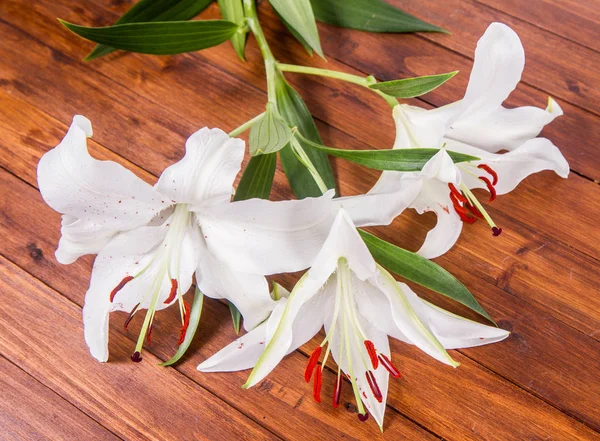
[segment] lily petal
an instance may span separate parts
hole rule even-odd
[[[91,157],[87,149],[86,138],[92,135],[91,122],[84,117],[76,115],[65,137],[58,146],[44,154],[38,165],[38,184],[43,198],[54,210],[70,216],[69,221],[75,218],[82,219],[89,226],[88,222],[93,224],[107,235],[109,230],[124,231],[146,224],[158,213],[169,205],[163,201],[163,197],[148,184],[120,165],[111,161],[100,161]]]
[[[337,198],[333,200],[333,204],[337,209],[342,208],[346,210],[356,227],[369,226],[388,225],[410,205],[420,190],[422,181],[418,179],[402,179],[402,173],[384,171],[375,186],[366,195],[361,195]]]
[[[447,106],[437,109],[428,110],[415,106],[404,104],[399,104],[394,107],[393,112],[393,117],[396,124],[396,136],[393,149],[410,148],[439,148],[442,144],[442,138],[448,119],[455,113],[455,109],[451,106]]]
[[[72,263],[82,256],[88,254],[97,254],[116,234],[115,230],[105,225],[99,225],[65,214],[62,216],[61,231],[61,237],[55,255],[58,262],[62,264],[68,264]]]
[[[445,253],[452,248],[458,239],[462,230],[463,223],[459,216],[454,209],[449,196],[449,190],[447,185],[437,180],[431,180],[424,182],[419,196],[412,202],[411,207],[414,208],[421,214],[427,211],[432,211],[436,213],[437,219],[436,227],[429,231],[423,244],[418,252],[421,256],[432,259]]]
[[[459,150],[464,153],[473,154],[481,158],[480,162],[488,165],[498,174],[498,182],[495,187],[497,194],[504,194],[513,190],[523,179],[532,174],[545,170],[552,170],[563,178],[567,178],[569,173],[569,165],[559,149],[549,140],[545,138],[534,138],[526,142],[517,148],[504,154],[493,154],[463,144],[453,143],[450,148]],[[485,183],[464,172],[463,178],[466,185],[470,188],[486,188]]]
[[[512,150],[518,147],[528,140],[537,137],[543,128],[557,117],[563,115],[563,111],[557,102],[550,98],[546,109],[529,106],[507,109],[501,106],[490,112],[475,115],[456,122],[447,129],[445,136],[446,141],[453,140],[468,144],[490,152],[496,152],[502,150]]]
[[[510,332],[504,330],[493,326],[488,326],[462,317],[445,310],[421,299],[419,299],[423,306],[421,309],[421,318],[427,321],[433,332],[446,349],[455,349],[479,346],[496,342],[503,340],[509,336]],[[403,284],[402,290],[406,293],[411,289],[407,286]]]
[[[217,259],[240,271],[265,275],[302,270],[311,265],[327,235],[331,222],[331,202],[334,192],[330,191],[321,197],[290,201],[275,202],[259,199],[252,199],[219,205],[198,213],[203,233],[209,250]]]
[[[292,291],[280,316],[274,313],[267,323],[267,344],[265,349],[250,375],[244,387],[248,388],[253,386],[266,377],[277,365],[285,355],[296,349],[317,333],[324,323],[324,314],[329,308],[324,307],[330,298],[331,284],[325,285],[326,280],[320,280],[309,277],[308,271],[297,283]]]
[[[309,272],[310,277],[315,279],[324,280],[331,274],[335,272],[340,258],[346,258],[348,265],[359,279],[364,280],[377,274],[376,264],[367,247],[357,231],[349,215],[344,209],[340,209],[337,214],[326,240],[322,245],[321,250],[313,263]]]
[[[499,108],[520,81],[525,61],[524,51],[518,35],[509,27],[500,23],[492,23],[487,29],[478,42],[474,59],[474,63],[469,82],[464,98],[461,102],[459,111],[448,120],[448,126],[455,126],[460,119],[461,124],[470,117],[478,118],[481,114],[486,114]]]
[[[458,367],[459,363],[455,362],[446,351],[442,345],[433,334],[428,323],[421,320],[412,305],[403,289],[397,283],[389,273],[380,267],[380,273],[378,277],[364,283],[371,283],[383,292],[388,298],[392,312],[392,316],[400,332],[413,344],[437,360],[454,367]]]
[[[338,317],[335,327],[331,335],[330,346],[333,358],[347,376],[353,375],[359,390],[360,398],[379,426],[382,427],[385,412],[389,378],[389,373],[382,367],[373,370],[371,365],[365,366],[364,355],[364,342],[356,338],[352,330],[344,329],[344,321],[350,321],[350,317],[343,317],[346,311],[341,311],[342,317]],[[376,325],[362,315],[362,303],[366,293],[360,288],[367,283],[354,278],[352,285],[355,291],[352,302],[355,302],[354,308],[358,311],[357,319],[368,340],[372,342],[378,352],[390,357],[390,351],[387,335],[379,330]],[[376,400],[366,378],[367,369],[372,372],[382,396],[381,402]],[[325,332],[329,335],[333,315],[329,313],[325,320]]]
[[[245,149],[243,140],[236,138],[230,138],[226,133],[219,129],[209,129],[204,127],[189,137],[186,143],[186,153],[183,159],[169,167],[162,174],[157,184],[157,189],[167,197],[180,203],[187,203],[196,208],[228,203],[233,193],[233,182],[240,169]]]
[[[203,242],[200,248],[199,264],[196,274],[196,279],[199,289],[207,296],[213,298],[225,298],[233,303],[243,316],[243,322],[245,330],[251,330],[266,319],[277,303],[271,298],[267,282],[263,276],[237,271],[215,258]]]

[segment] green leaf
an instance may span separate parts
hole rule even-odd
[[[277,14],[279,18],[288,30],[301,44],[308,53],[312,56],[313,54],[313,50],[309,43],[285,20],[282,16],[275,11]]]
[[[464,285],[447,271],[433,262],[415,253],[403,249],[389,243],[369,233],[359,230],[360,234],[374,258],[383,267],[409,280],[450,298],[470,308],[495,324],[493,320]]]
[[[99,28],[81,26],[58,20],[67,28],[83,38],[118,49],[142,53],[160,55],[169,55],[195,51],[218,45],[229,39],[237,32],[238,26],[234,23],[223,20],[157,22],[123,24]]]
[[[204,10],[213,0],[140,0],[122,16],[115,24],[122,24],[140,22],[165,21],[183,21],[190,20]],[[83,59],[87,61],[112,53],[116,49],[103,45],[98,45]]]
[[[425,31],[438,32],[447,32],[442,29],[419,19],[381,0],[311,0],[315,17],[319,20],[337,26],[371,32],[383,32],[400,33]]]
[[[303,137],[319,144],[322,142],[311,115],[300,95],[288,84],[283,76],[278,72],[275,79],[277,108],[280,114],[290,127],[297,127],[297,133],[301,133]],[[282,164],[285,173],[295,195],[300,199],[308,197],[318,197],[322,194],[310,173],[298,159],[289,144],[279,151]],[[311,161],[323,179],[328,188],[335,188],[335,179],[327,155],[316,149],[310,149],[307,153]]]
[[[294,29],[303,39],[303,44],[307,44],[318,54],[324,58],[321,46],[315,18],[310,0],[269,0],[272,6],[283,19],[286,25]]]
[[[237,308],[232,302],[228,301],[227,301],[230,311],[232,318],[234,329],[237,335],[238,333],[239,335],[241,322],[242,317],[240,312]]]
[[[292,132],[290,128],[279,114],[276,108],[272,103],[268,102],[266,107],[266,111],[258,121],[253,124],[250,132],[249,143],[250,154],[253,156],[277,152],[286,146],[292,137]]]
[[[276,167],[276,154],[266,154],[252,157],[248,163],[244,171],[236,190],[233,200],[236,201],[254,198],[268,199],[271,189]]]
[[[190,312],[190,317],[188,326],[184,340],[172,358],[163,363],[158,364],[161,366],[170,366],[177,362],[185,353],[189,347],[195,335],[199,323],[202,310],[204,296],[196,286],[196,288]]]
[[[443,84],[458,73],[458,71],[454,71],[448,73],[442,74],[409,78],[373,84],[369,86],[372,89],[378,90],[386,94],[399,98],[411,98],[423,95],[435,89]]]
[[[439,149],[433,149],[429,148],[421,149],[397,149],[375,150],[347,150],[328,147],[318,144],[306,139],[299,135],[298,138],[303,147],[310,149],[317,149],[330,155],[346,159],[372,169],[393,171],[412,172],[420,171],[429,159],[439,152]],[[455,163],[475,161],[481,159],[476,157],[451,151],[446,151]]]
[[[224,19],[237,24],[240,28],[244,25],[245,19],[242,0],[217,0]],[[247,38],[247,30],[242,32],[236,32],[231,39],[232,45],[241,60],[245,62],[245,47]]]

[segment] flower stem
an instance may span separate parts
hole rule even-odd
[[[378,90],[372,89],[369,86],[378,82],[373,76],[364,77],[337,71],[311,67],[278,63],[276,66],[281,72],[290,72],[327,77],[344,81],[359,85],[369,89],[384,98],[388,104],[392,107],[398,104],[397,99]]]
[[[242,133],[249,129],[255,123],[261,118],[265,115],[265,111],[246,122],[241,125],[229,133],[229,137],[234,137],[238,136]]]
[[[244,12],[247,24],[256,39],[265,63],[267,85],[268,97],[268,101],[276,105],[275,88],[275,69],[276,61],[271,51],[259,22],[256,10],[255,0],[243,0]]]

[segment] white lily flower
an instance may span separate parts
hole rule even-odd
[[[182,160],[166,169],[155,186],[151,186],[117,163],[93,159],[87,151],[86,138],[92,135],[91,122],[82,116],[75,116],[68,132],[61,143],[42,157],[38,166],[38,184],[44,200],[55,210],[63,213],[62,236],[55,256],[60,263],[71,263],[84,254],[97,253],[83,311],[86,341],[93,356],[104,363],[108,358],[108,316],[111,311],[129,311],[125,327],[137,310],[148,309],[132,360],[140,361],[144,338],[150,339],[153,318],[156,312],[178,301],[182,319],[180,343],[185,335],[189,316],[189,307],[181,298],[191,287],[193,274],[201,293],[213,298],[227,298],[241,311],[246,329],[251,329],[263,321],[276,304],[270,297],[266,280],[261,273],[231,262],[237,257],[229,254],[225,260],[211,251],[220,247],[219,237],[210,237],[221,226],[246,234],[244,257],[248,261],[254,248],[262,251],[273,244],[261,242],[266,237],[276,241],[296,243],[316,235],[312,229],[319,230],[321,221],[330,223],[332,193],[322,197],[282,203],[253,199],[231,203],[233,181],[240,169],[244,153],[244,141],[231,138],[221,130],[204,128],[193,134],[186,142],[186,154]],[[251,213],[260,213],[262,217],[259,223]]]
[[[476,188],[489,189],[491,201],[499,194],[510,193],[526,176],[544,170],[552,170],[565,179],[569,174],[569,166],[557,147],[548,139],[536,138],[544,126],[563,113],[560,106],[550,98],[546,110],[530,106],[506,110],[502,104],[519,83],[524,66],[524,52],[518,35],[505,24],[492,23],[477,44],[474,63],[466,93],[462,100],[437,109],[429,110],[407,105],[397,105],[393,111],[397,132],[394,148],[442,148],[475,156],[482,160],[466,163],[454,164],[446,152],[442,150],[429,161],[420,174],[385,171],[370,193],[375,194],[390,193],[400,185],[406,185],[405,180],[416,180],[422,186],[419,195],[410,206],[419,212],[432,211],[437,214],[437,225],[428,235],[418,254],[428,258],[434,258],[448,251],[459,237],[463,222],[473,222],[478,217],[488,221],[494,235],[499,235],[501,231],[486,212],[470,190]],[[400,214],[404,207],[400,205],[395,213]],[[509,151],[503,154],[494,154],[502,150]]]
[[[314,378],[313,396],[320,403],[322,372],[330,354],[339,366],[333,399],[334,408],[339,405],[344,373],[351,383],[361,421],[367,418],[367,409],[382,428],[383,423],[389,375],[399,378],[401,374],[391,361],[388,335],[414,345],[438,360],[451,366],[459,366],[445,350],[449,349],[476,346],[502,340],[509,335],[507,331],[473,322],[450,313],[419,299],[407,285],[396,282],[386,270],[376,264],[346,211],[340,208],[329,234],[311,268],[299,281],[287,299],[281,298],[269,319],[198,366],[199,370],[205,372],[242,370],[255,366],[244,387],[254,386],[269,374],[285,356],[311,339],[324,326],[326,335],[323,341],[311,354],[304,375],[307,382]],[[324,351],[324,356],[320,365],[319,360]]]

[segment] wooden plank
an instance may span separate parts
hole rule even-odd
[[[375,432],[377,426],[360,424],[353,412],[324,408],[303,397],[311,397],[311,390],[303,383],[302,376],[306,359],[298,353],[286,359],[285,366],[262,385],[249,391],[241,389],[248,372],[216,376],[200,375],[195,368],[203,360],[224,346],[234,338],[228,307],[218,302],[207,300],[199,333],[200,339],[189,349],[194,358],[177,369],[205,388],[287,439],[297,439],[308,418],[322,440],[335,440],[343,437],[352,439],[365,437],[373,434],[374,439],[379,439]],[[20,230],[28,231],[26,238],[14,233],[10,245],[3,244],[0,253],[13,259],[46,283],[64,293],[70,299],[81,306],[89,278],[91,258],[81,259],[69,266],[58,265],[51,256],[58,230],[36,220],[31,223],[24,221],[27,215],[23,215]],[[128,340],[123,335],[122,324],[127,314],[113,314],[111,322],[111,362],[106,365],[99,364],[91,358],[84,343],[81,320],[79,316],[70,340],[79,343],[82,353],[68,355],[89,361],[88,370],[100,369],[110,376],[113,367],[129,372],[137,365],[122,363],[128,359],[141,323],[141,319],[134,320],[129,327]],[[153,332],[153,341],[146,351],[158,356],[162,361],[170,358],[176,349],[175,336],[180,324],[176,308],[172,308],[157,315]],[[400,415],[392,412],[385,434],[410,440],[437,439]],[[32,219],[41,219],[47,215],[54,216],[50,209],[45,208],[33,189],[29,188],[30,195],[26,197],[21,191],[28,187],[13,177],[9,184],[0,184],[1,189],[12,188],[14,194],[20,196],[25,210],[33,215]],[[2,207],[6,215],[3,221],[3,228],[17,221]],[[173,376],[172,369],[157,368],[162,375]],[[345,403],[352,400],[352,394],[348,389],[342,397]],[[155,357],[145,356],[143,364],[154,365]],[[333,384],[333,377],[328,374],[325,379]],[[39,200],[32,204],[29,197],[35,197]],[[198,402],[199,398],[193,398],[191,403]],[[26,287],[22,287],[27,292],[34,292]],[[2,171],[0,175],[7,177],[6,172]],[[49,348],[53,347],[53,343],[47,342]],[[155,402],[161,402],[162,398],[156,398]],[[288,431],[295,435],[289,438]]]
[[[120,439],[59,396],[4,358],[0,357],[0,423],[3,441],[20,440],[43,440],[70,441],[85,436],[87,439],[113,441]]]
[[[131,341],[115,333],[111,334],[111,354],[113,362],[109,365],[101,365],[90,356],[81,334],[81,309],[3,258],[0,261],[0,277],[3,287],[3,299],[7,302],[0,317],[0,349],[4,356],[109,429],[128,439],[164,439],[183,438],[200,439],[231,438],[248,440],[277,438],[208,392],[198,387],[190,380],[156,365],[159,360],[147,353],[144,363],[134,364],[129,361]]]
[[[483,352],[483,363],[489,367],[580,418],[596,428],[600,423],[593,406],[580,406],[581,400],[589,399],[592,403],[600,398],[600,392],[594,384],[594,373],[588,369],[597,357],[582,359],[581,354],[600,354],[597,342],[570,328],[532,305],[518,300],[478,278],[489,272],[492,266],[477,261],[478,256],[462,255],[450,257],[441,263],[462,279],[472,272],[471,276],[465,281],[497,319],[509,318],[502,323],[517,333],[518,338],[505,347],[505,343],[484,348],[473,349],[468,355],[479,361]],[[16,219],[25,215],[16,213],[15,207],[4,210],[6,217],[3,226],[3,235],[11,239],[2,252],[19,258],[19,263],[35,275],[79,302],[87,281],[89,259],[84,259],[85,265],[78,271],[81,261],[66,268],[56,264],[51,257],[39,257],[50,255],[58,239],[58,228],[53,228],[48,221],[42,226],[20,227],[18,235],[8,233],[8,227],[16,223]],[[221,334],[233,338],[228,326],[227,311],[224,305],[219,313],[208,310],[205,317],[220,316],[222,321],[219,332],[212,330],[214,324],[208,324],[210,340],[198,349],[202,355],[199,361],[224,344]],[[12,183],[14,178],[4,185],[11,188],[24,207],[40,207],[39,196],[22,184]],[[172,329],[177,327],[177,314],[161,315],[155,331],[159,336],[162,329]],[[209,383],[207,387],[215,386],[215,393],[226,389],[226,396],[241,404],[245,396],[237,396],[235,386]],[[389,239],[398,241],[400,231],[411,232],[410,236],[424,232],[424,227],[416,225],[398,225]],[[157,337],[162,359],[168,357],[174,349],[171,342],[163,346]],[[17,244],[31,243],[34,236],[40,237],[28,248],[39,251],[30,255],[23,253],[24,247]],[[277,379],[275,384],[287,384],[288,394],[291,382],[302,388],[295,379]],[[302,363],[300,359],[293,368],[285,368],[289,373],[302,372]],[[548,363],[548,359],[560,360],[569,354],[570,363]],[[553,381],[553,379],[571,377],[578,379],[567,383]],[[58,217],[49,210],[44,209],[43,219]],[[531,368],[522,370],[524,357]],[[582,387],[590,392],[585,398],[581,396]],[[464,262],[473,262],[466,272]],[[187,366],[192,377],[195,360],[192,366]],[[235,379],[243,383],[244,373]],[[477,249],[477,246],[466,245],[465,249]],[[164,320],[170,320],[170,326],[164,325]],[[538,254],[539,250],[531,252],[532,257]],[[291,396],[301,396],[297,391]],[[524,346],[533,348],[524,351]],[[497,359],[505,361],[499,365]],[[319,416],[317,407],[313,411]],[[136,332],[132,326],[132,336]],[[223,382],[228,377],[222,375]],[[528,275],[522,274],[527,281]],[[33,256],[38,256],[37,262]]]
[[[366,90],[356,96],[341,92],[339,88],[322,85],[326,83],[299,78],[297,82],[313,92],[313,96],[324,95],[329,97],[337,94],[343,102],[332,99],[328,101],[328,112],[333,123],[364,134],[372,145],[379,146],[390,145],[393,132],[388,109],[384,115],[378,102]],[[507,211],[516,213],[520,221],[537,228],[552,228],[552,235],[595,257],[600,256],[600,234],[592,227],[598,215],[595,204],[588,204],[600,190],[590,184],[583,184],[592,192],[586,203],[582,203],[580,215],[574,218],[569,214],[572,204],[569,200],[557,199],[553,201],[557,206],[554,211],[560,217],[559,222],[582,223],[571,228],[555,231],[554,224],[550,224],[548,216],[530,204],[521,204],[516,212],[511,205]],[[152,70],[142,75],[145,79],[135,90],[155,99],[159,96],[174,112],[200,122],[211,117],[206,114],[218,101],[209,101],[199,107],[196,102],[203,102],[203,91],[198,92],[200,85],[186,82],[190,75],[187,70],[178,68],[161,73],[160,77]],[[135,154],[139,146],[123,146],[123,141],[114,130],[108,130],[110,122],[101,123],[107,119],[112,121],[112,116],[95,109],[90,116],[96,124],[96,139],[133,161],[156,174],[161,171],[156,169],[158,163],[166,165],[164,159],[157,163],[157,152],[152,149],[152,156]],[[102,67],[111,78],[119,79],[123,84],[132,84],[139,73],[145,71],[146,64],[160,59],[153,57],[126,56],[117,63],[106,62]],[[542,186],[531,186],[527,180],[520,186],[515,195],[532,192],[532,199],[543,200],[548,198],[547,186],[565,186],[565,194],[579,189],[569,189],[572,180],[566,183],[548,172]],[[40,78],[28,78],[29,83],[40,84],[40,87],[20,94],[23,99],[31,100],[36,106],[49,108],[49,97],[36,95],[44,93],[42,85],[45,81],[45,73],[40,73]],[[366,146],[332,129],[325,132],[326,139],[345,147]],[[172,133],[165,133],[161,128],[162,121],[151,121],[151,112],[146,112],[144,120],[145,130],[150,130],[158,137],[172,137]],[[383,128],[379,130],[365,131],[362,116],[367,112],[374,111],[374,117],[382,121]],[[80,102],[67,109],[62,108],[54,110],[62,118],[69,118],[72,113],[77,112],[89,103]],[[85,66],[64,60],[66,64],[59,70],[71,72],[69,76],[83,75],[80,71]],[[249,107],[254,99],[261,103],[265,99],[258,97],[251,88],[245,96],[245,102]],[[150,143],[147,132],[136,129],[135,133],[139,140],[137,144]],[[177,157],[177,153],[171,149],[174,145],[183,145],[183,138],[177,141],[170,141],[167,154],[171,158]],[[78,85],[79,80],[71,79],[68,87],[86,90],[90,84]],[[19,93],[22,81],[16,78],[10,86],[14,93]],[[220,111],[212,113],[227,120],[229,107],[225,106]],[[205,78],[220,74],[210,69],[205,75],[198,75],[193,78]],[[85,69],[86,77],[94,78],[101,84],[107,80],[93,75]],[[74,51],[72,41],[69,46],[61,43],[60,50]],[[597,235],[598,240],[588,240],[587,230]],[[179,87],[169,87],[170,81],[175,81]],[[322,103],[316,107],[310,106],[319,113]],[[178,57],[184,64],[188,62],[186,57]],[[36,70],[32,68],[26,70],[37,76]],[[40,27],[49,20],[43,21],[40,17]],[[132,98],[127,97],[126,101],[130,106]],[[131,128],[122,127],[124,131],[131,132]],[[120,111],[127,112],[117,103]],[[199,65],[198,69],[203,70],[205,65]],[[237,114],[228,119],[239,118]],[[254,57],[252,62],[256,63],[258,58]],[[14,75],[22,76],[16,70]],[[261,79],[262,88],[265,80]],[[262,69],[257,65],[256,70]],[[256,108],[262,105],[257,103]],[[386,142],[381,140],[389,138]]]
[[[452,36],[423,32],[422,37],[470,57],[476,42],[490,23],[496,21],[510,25],[519,35],[526,50],[527,64],[523,77],[526,83],[550,93],[557,97],[597,114],[600,102],[600,93],[597,89],[598,79],[596,72],[600,63],[600,53],[552,33],[548,32],[512,16],[469,0],[448,0],[442,3],[431,0],[416,3],[408,1],[396,0],[391,3],[426,20],[439,24],[451,32]]]
[[[526,21],[536,26],[588,47],[596,51],[600,51],[600,44],[597,37],[600,20],[600,3],[596,0],[583,1],[577,0],[538,0],[534,2],[525,2],[518,0],[476,0],[479,2]]]
[[[454,371],[423,357],[416,351],[398,344],[394,346],[395,353],[400,357],[400,364],[407,380],[390,390],[390,404],[397,409],[409,413],[414,420],[429,427],[446,439],[472,439],[471,425],[474,420],[487,422],[492,415],[496,415],[496,419],[479,430],[499,431],[504,426],[507,431],[503,436],[514,433],[524,437],[543,434],[550,430],[559,439],[595,439],[593,432],[546,404],[487,371],[483,370],[470,360],[460,355],[455,355],[463,364],[460,370]],[[293,394],[290,389],[292,383],[303,388],[310,398],[310,392],[302,383],[301,374],[304,361],[295,356],[286,360],[263,385],[255,390],[247,392],[236,390],[243,381],[246,374],[199,376],[198,381],[210,383],[216,392],[237,403],[241,403],[241,394],[248,394],[253,404],[247,409],[250,413],[261,407],[267,398],[276,398],[284,401],[290,407],[296,406],[321,415],[351,418],[351,414],[341,412],[335,413],[327,407],[317,405],[309,399],[300,400],[304,394]],[[208,310],[199,335],[204,336],[200,354],[192,352],[189,363],[182,364],[180,370],[189,375],[197,375],[194,370],[196,364],[212,351],[222,346],[224,336],[232,332],[223,332],[223,323],[228,327],[226,306],[221,305],[219,309]],[[175,310],[170,310],[158,317],[152,351],[164,358],[171,354],[174,349],[172,343],[164,343],[164,335],[172,334],[172,329],[177,329],[178,318]],[[70,287],[66,292],[70,295],[80,295],[86,284],[85,275],[75,273],[68,282]],[[33,294],[37,299],[40,295],[21,278],[11,275],[22,291]],[[111,339],[111,351],[115,340],[121,340],[118,336],[118,314],[113,321]],[[129,343],[119,344],[117,360],[126,358]],[[386,427],[386,436],[391,428],[397,427],[399,415],[390,414],[390,427]],[[325,381],[324,394],[331,392],[328,388],[333,381],[332,375],[328,374]],[[48,269],[43,277],[54,283],[54,270]],[[481,393],[473,384],[493,389],[493,393]],[[349,422],[351,433],[366,426]],[[457,418],[454,408],[466,413],[465,418]],[[521,423],[512,423],[513,419],[519,421],[518,415],[528,415]],[[139,323],[132,324],[131,332],[134,336]],[[11,317],[20,318],[15,311],[9,310]],[[86,353],[80,353],[77,358],[90,358]],[[76,333],[80,329],[80,324],[70,330]],[[351,396],[345,395],[344,402],[351,402]],[[509,411],[503,407],[510,401]],[[452,409],[446,408],[449,402],[453,403]],[[268,401],[265,411],[272,406]],[[11,256],[20,257],[12,251]],[[55,265],[48,261],[45,265]],[[457,390],[465,390],[457,395]],[[472,350],[478,352],[481,348]]]

